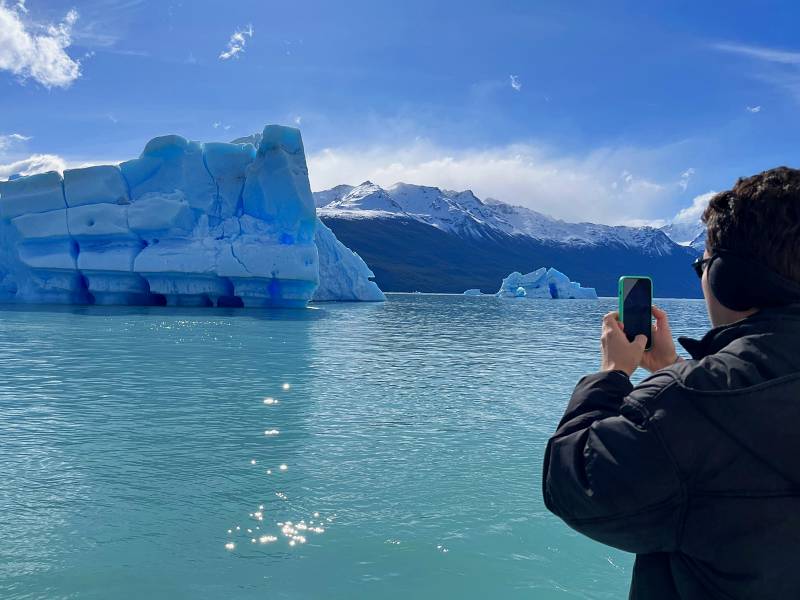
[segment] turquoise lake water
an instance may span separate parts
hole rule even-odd
[[[0,598],[7,599],[258,599],[626,598],[633,556],[582,538],[545,510],[541,496],[541,464],[546,440],[554,430],[579,376],[598,369],[600,317],[616,307],[616,299],[549,301],[392,294],[385,304],[323,304],[306,310],[257,311],[209,309],[0,308]],[[669,312],[675,334],[701,335],[709,326],[702,300],[663,300],[657,303]]]

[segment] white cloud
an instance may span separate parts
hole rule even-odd
[[[11,175],[18,174],[26,176],[55,170],[61,172],[67,167],[67,163],[60,156],[49,154],[35,154],[27,158],[6,164],[0,164],[0,181],[8,179]]]
[[[760,105],[754,106],[751,107],[750,105],[746,106],[746,110],[750,112],[751,113],[758,113],[760,112],[762,107]]]
[[[27,11],[23,2],[19,2],[13,7],[9,7],[4,1],[0,0],[0,69],[11,72],[22,80],[33,79],[47,88],[58,87],[66,88],[81,75],[80,62],[71,58],[65,51],[71,44],[72,28],[78,18],[78,13],[74,9],[69,11],[61,23],[48,25],[38,25],[22,21]]]
[[[710,200],[717,192],[713,191],[709,191],[701,195],[696,196],[693,200],[692,205],[679,211],[671,221],[672,223],[687,224],[691,224],[698,223],[702,214],[707,206]]]
[[[509,76],[510,80],[510,84],[512,88],[516,91],[520,92],[522,88],[522,84],[520,81],[518,76],[516,75],[511,75]]]
[[[681,174],[678,184],[684,192],[688,188],[689,182],[691,178],[695,173],[695,168],[689,168]]]
[[[252,38],[254,31],[252,25],[248,25],[246,28],[238,30],[231,36],[226,50],[220,53],[219,59],[226,60],[233,58],[238,58],[238,55],[243,52],[246,44],[246,36]]]
[[[718,43],[711,46],[716,49],[725,52],[734,53],[770,62],[793,65],[800,65],[800,52],[788,51],[759,46],[731,43]]]
[[[754,78],[787,91],[798,101],[800,101],[800,52],[788,50],[734,43],[718,43],[710,46],[717,50],[735,54],[759,61],[757,68],[749,75]],[[747,106],[747,110],[752,113],[760,112],[761,106]]]
[[[13,144],[30,140],[31,137],[22,135],[18,133],[11,133],[13,134],[0,135],[0,153],[6,150]]]
[[[679,181],[657,181],[636,173],[642,166],[636,162],[647,152],[637,148],[601,149],[580,157],[562,157],[547,149],[528,144],[522,144],[484,149],[452,149],[440,147],[423,140],[408,145],[365,148],[330,148],[308,155],[309,171],[313,190],[323,190],[343,183],[356,184],[368,179],[385,187],[400,181],[457,190],[472,189],[480,198],[493,197],[514,204],[520,204],[562,219],[611,223],[623,223],[635,219],[647,219],[657,216],[659,204],[670,201],[679,190]]]
[[[296,116],[294,119],[294,123],[299,127],[301,125],[302,117],[300,116]]]

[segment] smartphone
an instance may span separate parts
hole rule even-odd
[[[646,350],[650,349],[652,345],[652,305],[653,289],[652,278],[645,276],[621,276],[619,280],[619,320],[624,324],[624,331],[629,341],[633,341],[637,335],[643,334],[647,337]]]

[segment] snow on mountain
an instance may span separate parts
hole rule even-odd
[[[396,202],[392,198],[387,192],[377,185],[367,181],[352,189],[345,195],[341,198],[330,203],[324,207],[328,210],[349,210],[380,211],[394,213],[401,213],[405,210]]]
[[[706,228],[699,219],[691,222],[682,222],[674,221],[660,228],[664,233],[679,245],[688,246],[692,246],[699,235],[702,237]]]
[[[702,230],[688,245],[700,253],[704,251],[706,245],[706,241],[707,231],[705,227]]]
[[[706,239],[706,227],[699,219],[695,222],[672,222],[659,229],[679,245],[693,248],[700,253],[704,252]]]
[[[512,234],[529,236],[539,240],[589,246],[614,244],[626,247],[639,247],[644,248],[655,254],[669,254],[674,243],[662,232],[651,227],[612,226],[585,222],[579,223],[571,223],[551,217],[524,207],[510,205],[494,199],[486,200],[512,227]]]
[[[690,247],[697,251],[702,253],[705,247],[706,226],[702,222],[701,218],[711,199],[717,194],[713,190],[695,197],[691,205],[683,209],[667,224],[660,228],[663,232],[679,245]]]
[[[340,200],[350,192],[355,187],[353,186],[343,184],[322,192],[314,193],[314,198],[317,208],[325,206],[335,201]]]
[[[386,189],[371,182],[364,182],[337,200],[327,201],[329,197],[336,197],[341,186],[315,194],[319,215],[324,218],[386,218],[397,216],[415,219],[444,231],[464,237],[480,238],[493,236],[497,232],[510,235],[530,237],[543,242],[565,244],[573,246],[600,246],[613,245],[631,248],[641,248],[647,253],[657,255],[670,254],[675,244],[663,231],[650,227],[613,226],[588,223],[568,223],[520,206],[515,206],[493,199],[481,200],[468,190],[459,192],[445,190],[435,187],[398,183]]]

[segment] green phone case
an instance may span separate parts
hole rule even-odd
[[[652,277],[646,276],[629,275],[627,276],[621,276],[618,281],[618,307],[619,321],[624,323],[623,306],[623,284],[625,279],[646,279],[650,281],[650,288],[651,294],[650,299],[652,308],[652,301],[654,296],[653,291],[654,289]],[[650,350],[652,346],[652,324],[651,326],[651,334],[649,344],[644,350]]]

